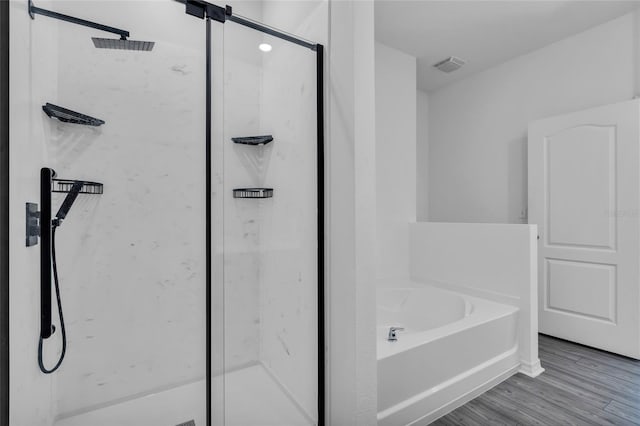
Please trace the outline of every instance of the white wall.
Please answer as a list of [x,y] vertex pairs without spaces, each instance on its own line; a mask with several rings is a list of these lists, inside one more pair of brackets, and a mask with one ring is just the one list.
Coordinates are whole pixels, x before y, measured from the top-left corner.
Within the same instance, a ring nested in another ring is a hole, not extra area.
[[327,165],[327,268],[328,362],[327,385],[328,425],[371,425],[376,423],[377,403],[377,386],[375,332],[375,263],[374,239],[372,231],[375,226],[375,92],[374,25],[373,2],[331,0],[329,4],[329,34],[326,71],[326,90],[327,144],[325,149]]
[[428,159],[423,150],[418,163],[423,167],[428,163],[429,220],[457,222],[526,222],[525,210],[527,197],[526,146],[527,125],[531,120],[633,98],[635,77],[638,71],[635,65],[637,34],[634,30],[634,15],[630,14],[515,59],[451,85],[429,93],[429,142]]
[[376,67],[376,120],[375,124],[376,138],[376,214],[377,278],[383,279],[388,278],[408,277],[409,265],[409,223],[416,221],[416,58],[380,43],[376,43],[375,59]]
[[427,221],[429,208],[428,177],[428,165],[429,153],[428,132],[429,128],[428,113],[428,93],[418,89],[417,94],[416,121],[416,213],[418,221]]
[[423,222],[411,224],[411,278],[417,281],[427,282],[434,285],[518,307],[518,348],[521,365],[520,371],[534,377],[542,371],[538,357],[537,335],[538,331],[537,264],[537,225],[447,223]]

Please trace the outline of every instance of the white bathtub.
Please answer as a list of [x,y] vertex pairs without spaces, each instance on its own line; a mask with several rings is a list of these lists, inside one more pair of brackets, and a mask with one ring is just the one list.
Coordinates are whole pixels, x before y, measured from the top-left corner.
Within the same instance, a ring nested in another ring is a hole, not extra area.
[[[378,340],[377,344],[378,372],[378,425],[425,425],[463,404],[516,372],[519,366],[517,342],[517,322],[518,308],[417,283],[409,282],[406,288],[379,288],[377,295]],[[405,327],[404,331],[398,332],[398,342],[388,342],[387,337],[390,326]]]

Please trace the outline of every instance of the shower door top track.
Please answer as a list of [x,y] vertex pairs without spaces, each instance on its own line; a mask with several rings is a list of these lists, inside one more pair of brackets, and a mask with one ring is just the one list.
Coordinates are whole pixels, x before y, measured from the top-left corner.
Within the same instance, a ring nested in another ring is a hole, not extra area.
[[185,5],[187,14],[203,19],[211,19],[223,23],[228,20],[267,34],[307,48],[313,51],[317,51],[319,44],[308,41],[294,35],[286,33],[249,19],[238,15],[234,15],[232,7],[227,4],[224,8],[202,0],[174,0]]

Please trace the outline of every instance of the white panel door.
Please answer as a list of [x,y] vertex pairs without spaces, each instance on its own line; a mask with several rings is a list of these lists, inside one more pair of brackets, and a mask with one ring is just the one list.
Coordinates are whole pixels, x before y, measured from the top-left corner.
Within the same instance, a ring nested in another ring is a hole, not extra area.
[[529,127],[528,149],[529,222],[539,226],[539,331],[543,333],[635,358],[640,360],[640,174],[639,100],[634,100],[532,122]]

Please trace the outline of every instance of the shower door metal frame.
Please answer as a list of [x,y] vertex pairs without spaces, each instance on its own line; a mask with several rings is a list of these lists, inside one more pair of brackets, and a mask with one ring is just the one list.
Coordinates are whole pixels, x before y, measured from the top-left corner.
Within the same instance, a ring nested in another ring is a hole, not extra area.
[[9,296],[9,150],[9,2],[0,0],[0,206],[0,266],[0,424],[9,425]]
[[316,52],[316,87],[317,91],[316,118],[317,206],[317,321],[318,325],[317,372],[318,387],[317,392],[318,426],[325,425],[325,319],[325,219],[324,212],[325,206],[324,177],[324,45],[313,43],[239,16],[234,15],[231,6],[221,7],[202,0],[175,0],[186,5],[186,13],[206,21],[206,83],[205,88],[206,116],[205,157],[206,223],[205,227],[206,237],[206,356],[206,426],[212,426],[212,409],[211,398],[212,374],[211,357],[212,353],[211,330],[212,313],[211,309],[212,267],[211,238],[212,222],[211,199],[211,179],[212,175],[211,156],[212,128],[212,94],[211,21],[214,20],[224,24],[227,20],[290,42],[309,49]]

